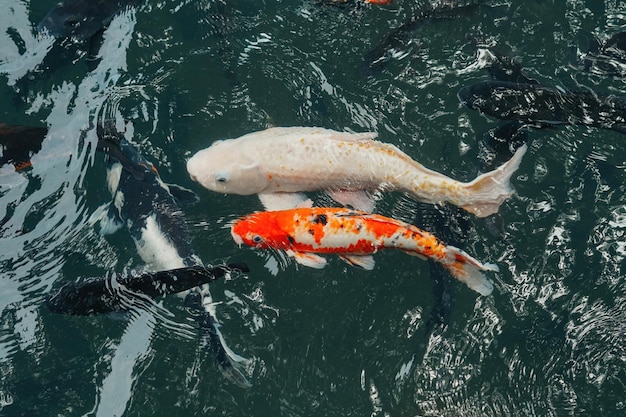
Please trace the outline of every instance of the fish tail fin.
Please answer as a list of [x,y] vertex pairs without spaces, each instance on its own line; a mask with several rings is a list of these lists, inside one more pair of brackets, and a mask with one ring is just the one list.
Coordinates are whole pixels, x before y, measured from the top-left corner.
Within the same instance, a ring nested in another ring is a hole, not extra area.
[[443,250],[443,256],[440,261],[446,269],[459,281],[465,283],[468,287],[484,296],[490,295],[493,289],[493,284],[490,279],[485,276],[482,271],[499,271],[498,265],[487,263],[483,264],[462,250],[452,246],[446,246]]
[[493,171],[481,175],[474,180],[465,184],[466,189],[470,192],[471,200],[470,202],[461,206],[464,209],[474,214],[479,217],[485,217],[497,212],[501,204],[509,197],[513,194],[513,189],[510,183],[511,177],[519,167],[523,156],[527,150],[527,145],[522,145],[515,153],[511,159]]

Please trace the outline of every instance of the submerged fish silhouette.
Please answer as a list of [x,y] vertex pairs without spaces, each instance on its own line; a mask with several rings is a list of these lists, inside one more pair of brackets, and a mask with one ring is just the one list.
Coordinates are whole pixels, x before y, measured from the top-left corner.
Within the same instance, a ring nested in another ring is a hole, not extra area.
[[30,157],[41,150],[43,140],[47,137],[48,129],[44,127],[36,127],[17,125],[11,125],[0,123],[0,166],[6,164],[10,163],[14,165],[16,171],[21,171],[31,167]]
[[375,47],[364,55],[363,60],[360,66],[360,72],[365,75],[369,75],[380,72],[391,58],[402,49],[406,49],[409,45],[412,32],[416,31],[421,25],[449,19],[460,16],[464,14],[472,12],[477,8],[479,1],[473,0],[462,1],[456,0],[450,0],[437,2],[422,9],[414,16],[411,17],[403,23],[385,35]]
[[129,299],[121,294],[126,291],[155,298],[177,293],[214,281],[231,271],[249,272],[246,264],[229,264],[222,266],[217,266],[208,268],[199,265],[155,272],[141,272],[113,273],[105,276],[88,278],[65,284],[46,300],[46,305],[53,312],[74,315],[84,315],[110,313],[126,309]]
[[626,97],[600,94],[592,91],[566,91],[537,84],[525,84],[502,81],[483,81],[472,85],[461,88],[458,93],[459,100],[470,108],[499,119],[519,121],[534,127],[547,127],[559,125],[584,125],[599,128],[610,129],[626,134]]
[[132,7],[141,4],[144,0],[64,0],[53,7],[41,21],[38,26],[38,30],[47,30],[53,37],[64,38],[70,37],[80,39],[88,39],[100,31],[106,28],[116,14],[128,7]]
[[[158,272],[127,276],[112,275],[121,280],[125,287],[151,297],[182,291],[192,285],[203,301],[196,309],[202,320],[199,330],[203,341],[212,340],[209,345],[224,375],[234,383],[244,387],[250,386],[239,367],[243,359],[228,348],[221,334],[218,321],[213,315],[207,300],[208,290],[195,286],[212,280],[226,272],[221,267],[205,268],[193,249],[185,220],[174,194],[188,199],[196,197],[191,191],[164,184],[155,167],[129,143],[110,121],[97,128],[99,141],[98,150],[108,155],[108,183],[113,199],[109,212],[110,223],[116,227],[104,227],[103,231],[110,232],[123,224],[130,233],[143,261]],[[85,314],[94,311],[107,311],[122,305],[121,300],[110,288],[111,279],[104,277],[71,284],[65,287],[48,302],[53,309],[72,314]],[[78,309],[75,313],[71,307]]]

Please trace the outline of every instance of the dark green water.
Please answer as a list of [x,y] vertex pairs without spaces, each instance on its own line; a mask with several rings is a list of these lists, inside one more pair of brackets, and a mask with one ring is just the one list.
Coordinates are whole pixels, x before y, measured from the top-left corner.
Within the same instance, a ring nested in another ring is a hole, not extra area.
[[[486,1],[477,9],[449,20],[420,25],[406,38],[405,55],[392,59],[380,73],[366,75],[358,70],[364,55],[392,29],[427,3],[399,0],[389,6],[323,7],[312,1],[153,1],[115,18],[106,32],[99,65],[88,72],[84,45],[56,46],[47,51],[50,40],[34,38],[35,26],[51,5],[47,1],[2,0],[0,22],[0,122],[49,126],[50,132],[26,177],[5,165],[0,173],[0,274],[0,414],[8,416],[214,416],[618,416],[626,411],[626,320],[624,134],[579,126],[530,131],[530,147],[514,180],[516,193],[493,219],[480,219],[444,211],[448,217],[432,222],[432,209],[399,195],[385,195],[377,211],[428,228],[482,260],[499,264],[493,295],[483,298],[417,258],[391,252],[376,254],[377,268],[365,273],[333,258],[322,271],[288,264],[275,276],[264,266],[270,255],[235,246],[225,225],[229,220],[262,208],[256,198],[213,194],[190,181],[185,169],[186,159],[215,140],[235,137],[271,126],[320,126],[337,130],[376,131],[382,141],[394,143],[424,165],[461,180],[471,180],[493,157],[486,148],[486,134],[499,123],[458,104],[457,89],[487,77],[465,35],[477,32],[520,61],[529,74],[546,85],[624,93],[624,79],[585,72],[575,61],[595,37],[603,41],[626,25],[626,5],[617,1]],[[125,316],[71,317],[51,314],[41,303],[54,288],[77,278],[144,266],[128,233],[100,236],[98,219],[109,201],[104,159],[94,151],[95,132],[89,126],[98,114],[132,122],[132,141],[157,165],[164,180],[194,189],[202,201],[184,209],[197,253],[207,263],[247,261],[252,272],[211,286],[223,333],[231,349],[250,360],[246,370],[253,387],[244,390],[224,379],[210,355],[199,348],[194,322],[178,297],[170,297]]]

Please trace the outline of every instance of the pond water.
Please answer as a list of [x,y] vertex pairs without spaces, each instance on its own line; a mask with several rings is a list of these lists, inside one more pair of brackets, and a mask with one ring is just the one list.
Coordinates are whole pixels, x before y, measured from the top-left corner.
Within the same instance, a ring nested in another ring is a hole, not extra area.
[[[147,2],[114,16],[95,51],[89,41],[57,40],[36,31],[51,4],[45,1],[0,0],[0,122],[49,128],[41,149],[31,157],[32,169],[17,173],[11,164],[0,167],[0,411],[1,416],[93,416],[196,415],[253,416],[616,416],[626,412],[626,273],[625,135],[615,130],[573,125],[527,130],[528,151],[512,181],[516,191],[495,216],[481,219],[448,207],[424,205],[401,194],[385,193],[375,211],[429,230],[481,260],[498,264],[493,294],[483,298],[427,262],[397,251],[378,252],[372,272],[351,267],[332,256],[324,269],[316,270],[289,262],[271,271],[273,254],[235,245],[226,226],[235,218],[263,208],[255,196],[222,195],[205,190],[189,178],[184,164],[194,153],[216,141],[276,126],[317,126],[343,131],[377,131],[379,140],[394,144],[425,166],[466,182],[507,159],[490,148],[490,135],[502,122],[461,105],[457,93],[461,87],[490,78],[468,34],[516,59],[531,78],[553,88],[623,94],[624,78],[581,66],[581,56],[626,26],[626,5],[618,1],[492,0],[439,19],[423,19],[398,37],[399,41],[382,66],[363,70],[364,59],[388,33],[428,6],[428,1],[397,0],[383,7],[355,1],[338,6],[310,0],[271,1],[171,0]],[[104,156],[96,151],[96,124],[102,116],[126,122],[131,142],[155,165],[164,181],[190,188],[200,196],[199,204],[182,206],[196,252],[206,264],[246,261],[251,271],[210,284],[222,333],[232,351],[248,359],[243,369],[252,386],[243,389],[223,377],[212,355],[199,343],[195,322],[181,298],[172,295],[134,308],[127,314],[72,316],[51,313],[43,303],[56,288],[83,277],[146,268],[127,230],[103,236],[100,223],[110,202]],[[334,204],[326,195],[310,194],[320,206]]]

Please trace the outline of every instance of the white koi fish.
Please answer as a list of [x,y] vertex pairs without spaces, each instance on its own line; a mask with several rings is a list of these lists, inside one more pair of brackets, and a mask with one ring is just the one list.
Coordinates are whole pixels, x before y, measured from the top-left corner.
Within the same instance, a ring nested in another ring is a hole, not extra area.
[[393,145],[374,140],[377,133],[350,133],[312,127],[278,127],[248,134],[238,138],[214,142],[211,146],[196,153],[187,163],[187,171],[193,179],[209,190],[230,194],[248,195],[257,194],[268,210],[293,208],[298,199],[294,199],[294,193],[323,190],[328,192],[336,201],[369,212],[373,207],[364,202],[364,191],[391,190],[406,192],[419,201],[431,203],[450,202],[480,217],[487,216],[497,212],[500,206],[513,192],[509,179],[519,166],[527,147],[523,145],[511,159],[497,169],[479,176],[471,182],[460,182],[424,167]]

